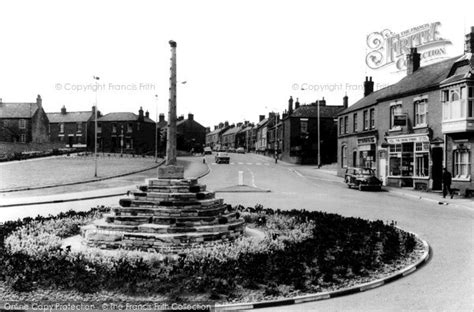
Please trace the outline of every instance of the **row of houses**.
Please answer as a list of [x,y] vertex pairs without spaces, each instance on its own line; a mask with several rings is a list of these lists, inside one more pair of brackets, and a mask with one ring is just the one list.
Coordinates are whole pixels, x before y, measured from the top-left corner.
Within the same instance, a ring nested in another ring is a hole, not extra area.
[[[46,113],[43,108],[41,96],[37,96],[36,102],[28,103],[5,103],[0,100],[0,141],[19,145],[32,143],[36,143],[35,148],[40,144],[51,143],[58,147],[75,147],[93,150],[95,139],[95,107],[88,111],[75,111],[69,112],[64,105],[59,112]],[[157,122],[151,119],[148,111],[146,112],[140,107],[137,114],[130,112],[114,112],[103,115],[98,110],[97,115],[97,145],[99,152],[106,152],[143,154],[155,152],[155,143],[162,154],[165,149],[167,123],[162,113]],[[178,149],[184,151],[201,151],[205,142],[206,128],[194,120],[194,114],[189,114],[187,120],[181,115],[177,121],[177,141]]]
[[338,155],[339,173],[341,176],[347,167],[369,167],[375,170],[378,177],[382,179],[386,185],[437,190],[442,189],[442,171],[444,167],[453,174],[453,187],[465,192],[469,192],[474,189],[472,161],[474,144],[474,26],[466,37],[464,54],[437,63],[420,67],[420,55],[416,48],[412,48],[407,58],[407,74],[399,82],[374,92],[372,78],[366,78],[364,97],[338,114]]
[[[206,146],[216,150],[227,150],[242,147],[248,152],[254,152],[274,157],[291,163],[308,164],[325,164],[337,162],[337,123],[335,119],[338,113],[347,108],[348,99],[345,95],[342,105],[326,105],[324,98],[309,104],[301,105],[298,100],[294,101],[292,97],[288,100],[288,108],[281,114],[269,111],[268,115],[260,115],[257,123],[244,122],[231,125],[227,122],[221,123],[206,135]],[[318,160],[318,145],[320,149],[320,160]],[[318,143],[318,130],[320,134]]]

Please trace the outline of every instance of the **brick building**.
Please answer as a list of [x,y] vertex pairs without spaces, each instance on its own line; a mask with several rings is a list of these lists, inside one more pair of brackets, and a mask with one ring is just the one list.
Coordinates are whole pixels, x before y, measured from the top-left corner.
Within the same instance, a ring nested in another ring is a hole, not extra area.
[[206,128],[199,123],[194,120],[194,114],[188,114],[188,118],[186,119],[182,116],[179,117],[177,121],[177,149],[183,151],[189,152],[191,151],[199,153],[203,152],[206,140]]
[[[366,78],[364,85],[364,97],[338,115],[338,159],[340,176],[346,167],[372,167],[386,185],[411,187],[438,190],[442,187],[441,174],[444,165],[453,173],[453,187],[464,189],[473,187],[470,181],[472,174],[470,146],[473,140],[474,123],[473,106],[473,73],[472,46],[467,43],[464,55],[444,60],[424,67],[420,67],[420,55],[414,47],[407,57],[407,75],[398,82],[386,88],[373,92],[373,80]],[[472,31],[467,40],[472,42]]]
[[273,119],[273,113],[269,113],[269,118],[265,118],[265,115],[260,115],[259,117],[259,121],[255,126],[256,137],[255,146],[255,152],[258,153],[266,154],[268,145],[267,138],[269,123],[271,123]]
[[223,148],[227,150],[230,149],[235,149],[239,147],[244,147],[245,141],[242,141],[242,136],[240,136],[240,142],[238,141],[239,135],[239,134],[244,128],[244,124],[242,123],[237,123],[237,125],[231,125],[222,135],[222,144]]
[[47,113],[49,121],[49,133],[51,142],[61,142],[68,147],[87,147],[91,148],[93,146],[94,136],[94,121],[95,107],[93,107],[91,111],[82,111],[68,112],[64,105],[59,113]]
[[277,122],[277,131],[269,131],[277,134],[277,147],[281,152],[281,159],[288,162],[302,164],[318,164],[318,118],[320,125],[320,152],[321,164],[329,164],[337,161],[337,124],[334,120],[339,112],[347,108],[347,97],[344,97],[343,105],[326,105],[324,98],[308,105],[300,105],[298,99],[295,103],[295,107],[293,110],[293,99],[290,97],[288,105],[288,110],[284,113],[281,121]]
[[48,129],[49,121],[47,116],[43,109],[41,96],[38,94],[36,102],[26,103],[4,103],[0,98],[0,141],[4,142],[31,143],[45,143],[49,142],[49,138]]
[[205,144],[205,146],[209,147],[213,150],[220,150],[222,145],[222,135],[229,127],[229,123],[226,121],[225,123],[221,123],[218,125],[214,126],[214,130],[210,131],[211,132],[206,133]]
[[149,112],[146,112],[145,116],[141,107],[138,115],[130,112],[121,112],[109,113],[98,119],[98,151],[104,152],[121,153],[128,153],[141,154],[154,152],[155,147],[156,122],[149,118]]

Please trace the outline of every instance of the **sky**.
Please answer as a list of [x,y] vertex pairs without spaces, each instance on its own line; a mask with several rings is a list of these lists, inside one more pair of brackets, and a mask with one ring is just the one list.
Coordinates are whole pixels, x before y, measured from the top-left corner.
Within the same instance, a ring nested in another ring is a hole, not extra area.
[[366,55],[371,51],[367,44],[367,35],[387,29],[397,34],[421,25],[439,22],[438,35],[450,41],[441,57],[452,57],[463,53],[465,35],[474,24],[474,1],[451,1],[438,4],[432,1],[236,1],[47,1],[0,1],[0,98],[5,102],[33,102],[40,93],[46,112],[58,112],[64,104],[68,111],[91,110],[97,96],[99,109],[102,113],[117,112],[137,112],[141,106],[154,120],[157,112],[168,114],[170,55],[169,39],[177,42],[177,78],[179,82],[177,92],[177,115],[194,114],[195,120],[209,128],[221,122],[258,121],[258,116],[273,111],[281,112],[287,108],[289,96],[297,97],[302,104],[325,98],[327,105],[341,105],[343,96],[347,93],[350,106],[362,97],[364,76],[372,76],[377,89],[397,81],[405,75],[405,71],[398,71],[393,65],[371,70],[366,63]]

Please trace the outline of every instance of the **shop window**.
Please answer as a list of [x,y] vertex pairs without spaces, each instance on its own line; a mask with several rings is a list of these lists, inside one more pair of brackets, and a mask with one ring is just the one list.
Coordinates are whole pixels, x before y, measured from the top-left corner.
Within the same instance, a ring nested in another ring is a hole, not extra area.
[[392,129],[396,128],[400,128],[399,127],[394,125],[395,121],[395,116],[401,115],[402,113],[402,105],[397,103],[398,104],[392,104],[390,107],[390,126]]
[[460,150],[456,150],[453,152],[454,168],[454,176],[457,178],[465,178],[469,177],[470,173],[470,151],[466,149],[458,149]]
[[19,128],[21,129],[25,129],[26,127],[26,120],[24,119],[20,119],[19,122]]
[[341,147],[341,166],[342,168],[346,168],[347,166],[347,145],[346,147],[345,145]]
[[370,118],[369,116],[370,120],[370,129],[375,129],[375,109],[370,109]]
[[353,132],[357,132],[358,130],[358,124],[357,117],[357,113],[354,113],[353,116]]
[[421,99],[423,100],[415,101],[414,105],[415,109],[415,126],[425,126],[427,123],[427,104],[428,104],[426,99]]

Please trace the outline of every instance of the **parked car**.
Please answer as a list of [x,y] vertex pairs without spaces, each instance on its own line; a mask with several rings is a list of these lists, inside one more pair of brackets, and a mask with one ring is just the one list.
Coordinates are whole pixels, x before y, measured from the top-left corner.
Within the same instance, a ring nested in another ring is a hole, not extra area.
[[222,163],[226,163],[229,164],[230,160],[230,156],[225,152],[219,152],[215,157],[215,162],[218,164]]
[[349,188],[356,187],[360,190],[381,190],[382,181],[377,178],[373,169],[367,168],[352,168],[350,167],[346,169],[345,176],[345,182]]
[[236,149],[231,147],[230,149],[229,147],[227,151],[230,153],[234,153],[236,150]]
[[204,150],[204,155],[211,155],[212,153],[212,149],[209,147],[205,147]]
[[240,147],[236,149],[236,153],[244,154],[245,152],[244,148],[242,147]]

